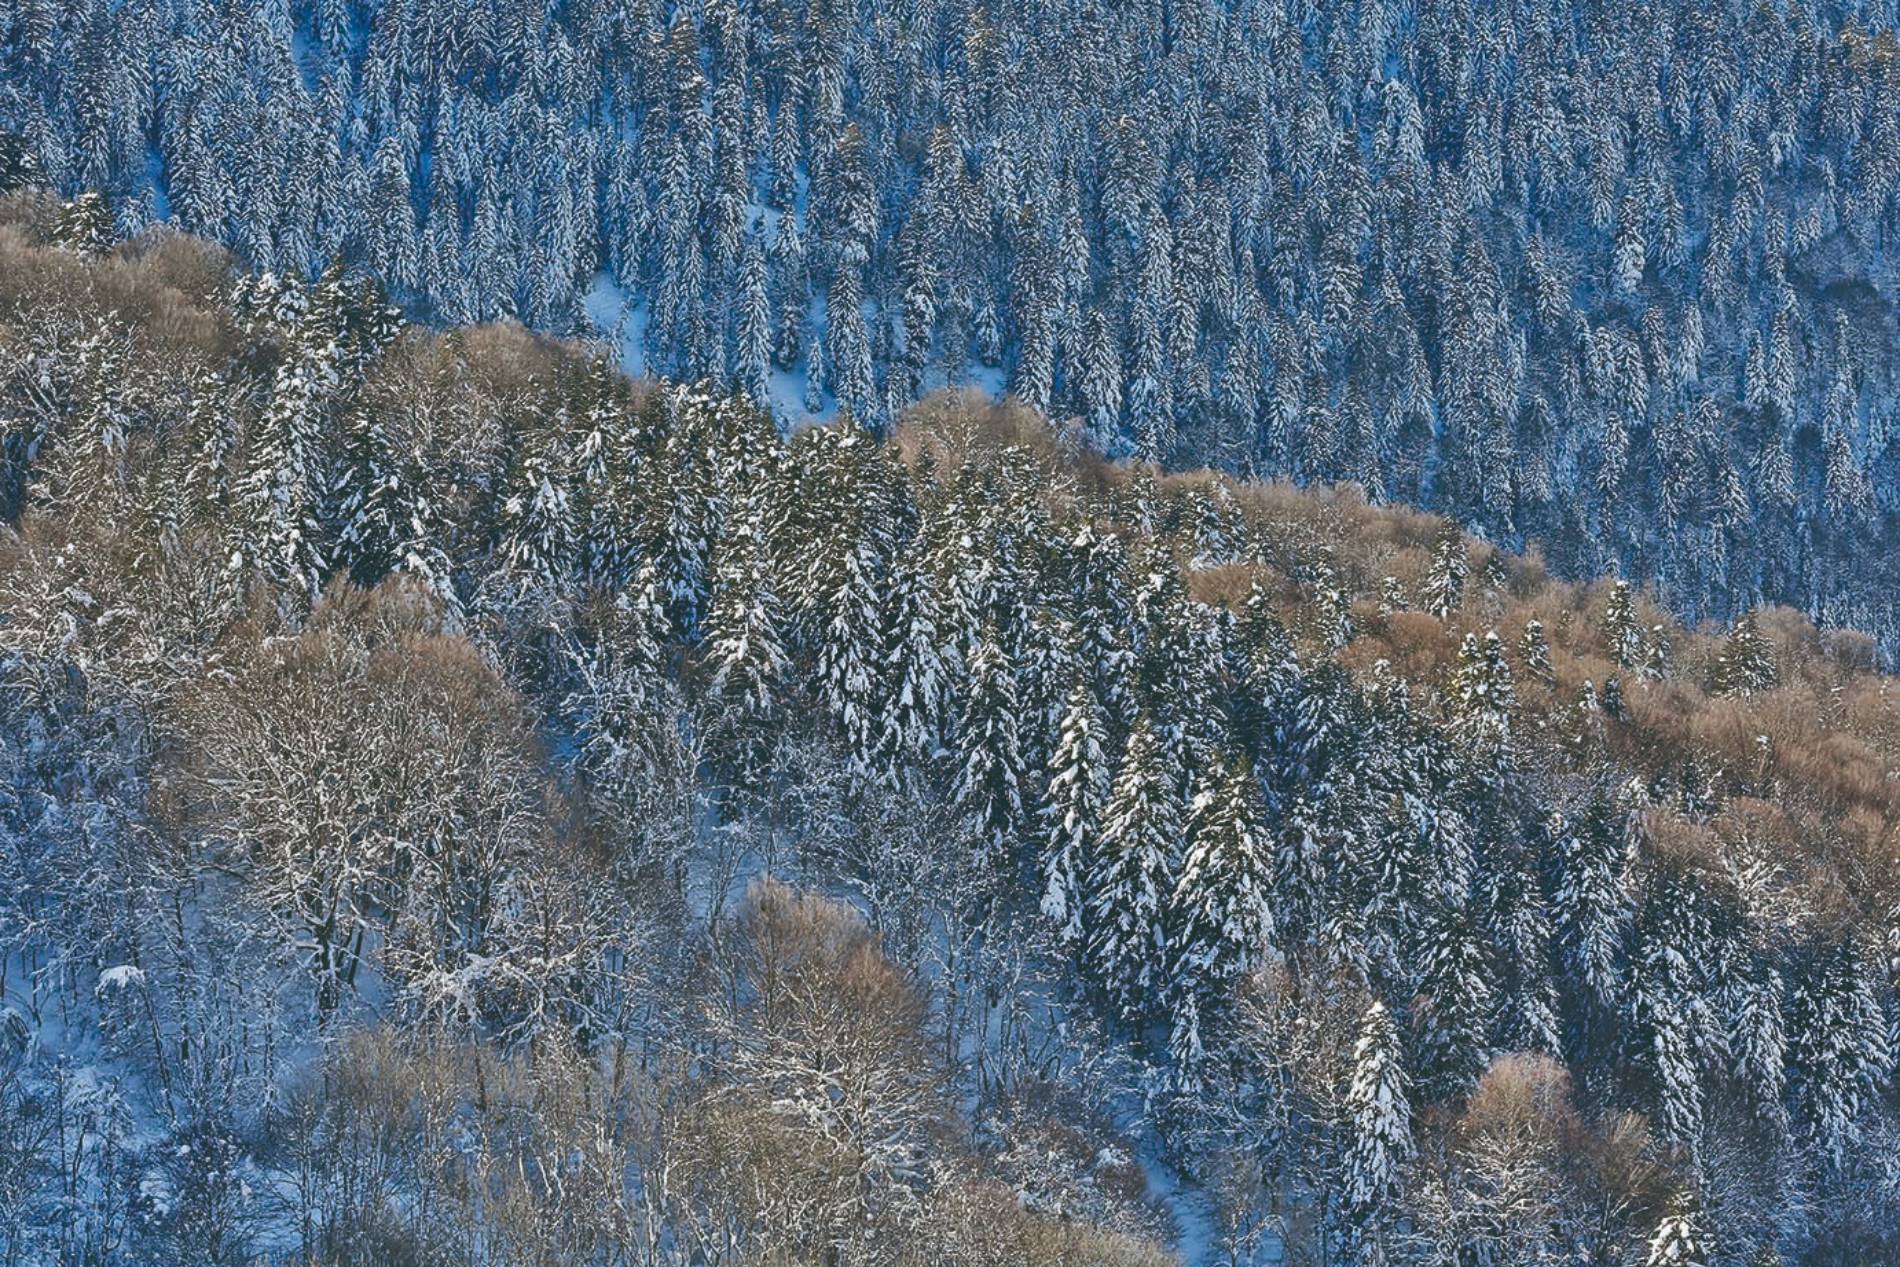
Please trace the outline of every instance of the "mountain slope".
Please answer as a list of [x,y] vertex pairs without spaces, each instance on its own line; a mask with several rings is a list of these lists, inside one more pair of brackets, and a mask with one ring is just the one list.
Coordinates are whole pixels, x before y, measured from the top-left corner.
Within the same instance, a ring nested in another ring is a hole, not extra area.
[[1778,608],[1697,632],[1625,584],[1571,585],[1418,512],[1368,506],[1360,494],[1109,464],[1025,409],[938,395],[903,415],[886,444],[847,422],[785,434],[738,397],[621,378],[576,348],[501,325],[434,333],[398,321],[372,286],[337,272],[310,286],[233,273],[217,250],[164,232],[103,255],[35,245],[32,215],[0,230],[0,386],[13,523],[0,556],[6,1032],[0,1122],[64,1124],[8,1136],[8,1250],[241,1261],[251,1252],[340,1263],[447,1254],[481,1261],[747,1260],[773,1252],[847,1262],[1155,1262],[1166,1235],[1124,1123],[1136,1119],[1207,1199],[1216,1255],[1291,1250],[1425,1263],[1444,1253],[1615,1259],[1699,1241],[1716,1261],[1878,1262],[1894,1245],[1894,980],[1900,702],[1864,635],[1820,632]]
[[735,0],[686,5],[347,0],[225,5],[96,2],[0,8],[0,179],[103,194],[107,218],[132,231],[158,215],[233,247],[255,268],[314,275],[336,257],[380,274],[400,300],[448,325],[512,315],[541,330],[578,331],[601,296],[624,296],[640,364],[677,377],[726,379],[795,410],[845,407],[877,431],[933,384],[983,378],[1043,411],[1082,418],[1104,452],[1308,482],[1358,480],[1375,498],[1427,505],[1508,545],[1538,541],[1561,574],[1643,578],[1691,621],[1778,601],[1896,649],[1895,281],[1890,253],[1900,112],[1891,4],[1654,3],[1634,22],[1622,3],[1206,3],[856,4]]

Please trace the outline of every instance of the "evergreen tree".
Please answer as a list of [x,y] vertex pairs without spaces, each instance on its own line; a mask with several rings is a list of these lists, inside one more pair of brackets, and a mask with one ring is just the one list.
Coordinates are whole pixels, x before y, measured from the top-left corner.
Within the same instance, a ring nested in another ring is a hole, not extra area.
[[779,601],[773,589],[764,540],[754,513],[746,515],[724,542],[714,572],[712,602],[704,643],[706,659],[712,673],[710,685],[714,694],[730,703],[740,716],[754,721],[772,716],[790,663],[783,642]]
[[1637,668],[1642,661],[1642,636],[1635,616],[1631,588],[1627,581],[1619,579],[1613,583],[1603,619],[1603,635],[1611,656],[1623,668]]
[[1211,775],[1189,808],[1187,852],[1171,897],[1170,945],[1180,990],[1217,990],[1260,960],[1274,932],[1269,899],[1273,847],[1262,822],[1257,780],[1243,762],[1227,761],[1225,769]]
[[1521,654],[1526,673],[1533,678],[1548,685],[1554,681],[1554,671],[1551,660],[1549,643],[1541,621],[1533,619],[1526,622],[1522,635]]
[[1444,908],[1434,914],[1423,929],[1416,1018],[1419,1029],[1419,1081],[1433,1099],[1455,1099],[1470,1091],[1492,1056],[1489,1032],[1496,995],[1493,970],[1477,927],[1466,911]]
[[1096,862],[1095,844],[1102,827],[1102,816],[1108,799],[1110,770],[1103,747],[1104,722],[1091,690],[1085,682],[1078,682],[1071,690],[1051,757],[1047,802],[1044,809],[1047,835],[1044,854],[1041,910],[1056,926],[1062,941],[1074,943],[1082,938],[1086,896],[1083,885],[1092,873]]
[[887,781],[894,784],[906,763],[919,763],[933,754],[940,740],[948,692],[942,633],[936,620],[936,597],[921,565],[915,560],[900,560],[895,568],[888,597],[882,660],[884,697],[876,711],[876,721],[882,732],[876,748]]
[[879,674],[883,636],[879,607],[877,565],[869,541],[846,547],[841,570],[820,605],[824,618],[816,662],[820,695],[841,731],[858,772],[871,771],[878,739],[878,718],[874,715],[880,699]]
[[1093,869],[1088,879],[1085,961],[1095,979],[1121,1014],[1131,1018],[1147,1012],[1163,983],[1168,947],[1164,902],[1174,889],[1182,842],[1181,812],[1172,778],[1166,773],[1152,724],[1143,716],[1131,734],[1104,816]]
[[1692,1193],[1685,1191],[1677,1192],[1648,1242],[1643,1267],[1711,1267],[1712,1260],[1706,1248],[1700,1209]]
[[1015,678],[995,630],[985,628],[968,665],[968,696],[956,739],[961,768],[957,783],[957,804],[975,827],[993,862],[999,865],[1011,857],[1024,819],[1023,767],[1017,727]]
[[52,238],[58,245],[80,254],[98,254],[110,249],[113,243],[113,223],[109,207],[103,195],[94,190],[88,190],[61,206],[52,226]]
[[267,404],[250,438],[239,495],[246,511],[247,528],[232,563],[260,569],[271,581],[314,596],[328,568],[319,516],[324,493],[323,438],[339,366],[337,315],[327,304],[314,303],[294,317]]
[[1713,689],[1719,694],[1746,695],[1773,688],[1779,679],[1773,646],[1758,628],[1755,611],[1748,611],[1738,618],[1719,652],[1714,669]]
[[575,531],[569,496],[567,457],[557,429],[550,426],[524,438],[524,447],[499,516],[501,525],[500,552],[509,570],[535,584],[559,584],[566,579],[574,554]]
[[1441,530],[1434,547],[1432,563],[1424,581],[1422,596],[1425,610],[1442,620],[1447,619],[1461,606],[1469,570],[1464,541],[1456,525],[1448,522]]
[[1365,1012],[1353,1051],[1351,1076],[1344,1101],[1346,1146],[1344,1196],[1347,1204],[1372,1238],[1382,1242],[1393,1219],[1391,1215],[1403,1185],[1403,1169],[1415,1153],[1409,1087],[1396,1028],[1383,1003],[1375,999]]

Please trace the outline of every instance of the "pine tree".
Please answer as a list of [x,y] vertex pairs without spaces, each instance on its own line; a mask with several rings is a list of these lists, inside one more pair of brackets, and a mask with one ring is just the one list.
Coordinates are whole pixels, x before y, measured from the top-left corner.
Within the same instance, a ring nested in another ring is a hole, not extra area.
[[1703,1221],[1699,1205],[1691,1191],[1685,1190],[1677,1192],[1648,1242],[1643,1267],[1712,1267],[1702,1225]]
[[1535,619],[1526,622],[1522,635],[1521,654],[1526,673],[1533,678],[1548,685],[1554,681],[1554,671],[1551,660],[1549,643],[1542,622]]
[[1172,779],[1164,769],[1153,726],[1144,715],[1135,725],[1105,812],[1095,863],[1088,882],[1085,960],[1094,978],[1124,1017],[1140,1016],[1153,1004],[1164,977],[1168,948],[1164,902],[1173,891],[1182,841],[1181,812]]
[[[1704,1116],[1705,1097],[1698,1067],[1699,1028],[1696,1017],[1701,1004],[1689,962],[1678,943],[1681,931],[1670,934],[1654,929],[1646,935],[1632,974],[1630,1031],[1635,1048],[1636,1066],[1646,1079],[1652,1118],[1663,1141],[1693,1153],[1699,1144]],[[1678,911],[1663,913],[1663,919],[1686,914]]]
[[1627,581],[1619,579],[1613,583],[1603,619],[1603,635],[1611,656],[1620,667],[1637,668],[1642,661],[1642,636],[1635,616],[1631,588]]
[[1894,1054],[1880,1006],[1858,949],[1849,943],[1814,957],[1793,983],[1788,1010],[1788,1085],[1798,1112],[1802,1141],[1824,1168],[1840,1169],[1860,1135],[1864,1108],[1892,1070]]
[[400,564],[402,528],[408,512],[400,460],[377,411],[361,401],[350,411],[343,464],[334,488],[337,504],[335,518],[340,525],[337,561],[359,585],[372,586]]
[[1607,803],[1599,799],[1587,807],[1574,824],[1559,824],[1553,829],[1560,848],[1560,878],[1557,894],[1560,948],[1571,973],[1599,1009],[1611,1009],[1621,996],[1624,953],[1634,910],[1626,879],[1626,842],[1621,816]]
[[878,720],[875,714],[880,694],[880,672],[883,631],[880,616],[876,560],[869,540],[848,545],[830,590],[820,599],[823,622],[816,663],[820,695],[841,731],[856,768],[860,774],[872,771],[878,739]]
[[1740,979],[1731,987],[1732,1009],[1727,1044],[1735,1077],[1749,1099],[1751,1109],[1765,1126],[1776,1131],[1785,1131],[1788,1122],[1784,1098],[1789,1040],[1784,1024],[1782,976],[1772,968],[1766,968],[1757,977]]
[[881,731],[876,755],[887,783],[895,786],[905,765],[923,761],[935,751],[941,737],[948,687],[942,635],[936,617],[937,600],[927,575],[918,559],[900,559],[894,570],[886,610],[882,659],[884,696],[875,716]]
[[324,492],[323,439],[340,359],[338,315],[326,298],[335,288],[320,285],[306,310],[286,302],[291,313],[287,347],[275,373],[270,399],[250,438],[239,495],[245,508],[246,527],[233,560],[234,565],[259,568],[273,582],[310,597],[316,593],[328,568],[319,516]]
[[779,601],[773,589],[763,536],[754,511],[745,515],[723,544],[714,572],[712,604],[704,643],[706,660],[712,671],[710,687],[715,695],[730,702],[740,715],[754,721],[772,716],[790,663],[784,647]]
[[1257,780],[1244,762],[1230,760],[1207,780],[1189,810],[1187,853],[1172,895],[1170,944],[1178,988],[1187,992],[1218,989],[1253,965],[1265,951],[1274,931],[1269,898],[1273,846],[1263,824]]
[[1414,1154],[1410,1094],[1398,1033],[1383,1003],[1375,999],[1365,1012],[1354,1049],[1351,1079],[1345,1095],[1346,1145],[1344,1199],[1362,1225],[1372,1225],[1372,1235],[1382,1238],[1401,1188],[1403,1169]]
[[1448,522],[1442,528],[1435,544],[1432,563],[1425,579],[1422,594],[1425,610],[1442,620],[1448,619],[1461,606],[1469,568],[1464,541],[1456,524]]
[[1712,685],[1717,694],[1746,695],[1774,688],[1779,678],[1773,646],[1759,630],[1755,612],[1751,610],[1738,617],[1717,658]]
[[968,665],[968,696],[956,739],[961,768],[957,782],[957,804],[973,825],[994,864],[1010,858],[1024,820],[1023,771],[1016,716],[1016,683],[996,630],[985,627]]
[[574,554],[575,529],[569,495],[568,459],[557,427],[548,426],[524,438],[522,455],[509,482],[510,490],[500,509],[501,536],[499,547],[504,564],[517,575],[535,584],[556,584],[566,579]]
[[1672,644],[1666,626],[1656,623],[1650,629],[1644,640],[1639,670],[1642,677],[1651,681],[1659,681],[1667,676],[1671,662]]
[[1416,1016],[1420,1031],[1420,1083],[1432,1099],[1456,1099],[1469,1091],[1492,1058],[1489,1029],[1496,996],[1493,971],[1482,939],[1471,917],[1463,910],[1443,909],[1434,914],[1423,930]]
[[1040,910],[1055,924],[1062,941],[1074,943],[1082,939],[1085,901],[1084,882],[1092,873],[1096,860],[1095,844],[1102,827],[1102,816],[1108,799],[1110,770],[1103,748],[1104,721],[1088,683],[1078,681],[1071,691],[1051,758],[1047,800],[1043,812],[1047,834],[1043,864],[1044,884]]
[[54,242],[65,249],[82,254],[100,254],[110,249],[113,242],[113,223],[109,207],[103,195],[89,189],[61,206],[54,219],[52,234]]
[[771,317],[765,257],[756,234],[747,238],[742,269],[741,294],[734,360],[734,379],[738,387],[749,395],[755,404],[764,407],[768,401],[768,377],[771,355]]
[[1508,774],[1513,758],[1512,717],[1516,702],[1513,679],[1498,634],[1490,630],[1481,642],[1475,634],[1466,634],[1460,649],[1452,678],[1450,707],[1453,733],[1461,742],[1467,759],[1483,778]]

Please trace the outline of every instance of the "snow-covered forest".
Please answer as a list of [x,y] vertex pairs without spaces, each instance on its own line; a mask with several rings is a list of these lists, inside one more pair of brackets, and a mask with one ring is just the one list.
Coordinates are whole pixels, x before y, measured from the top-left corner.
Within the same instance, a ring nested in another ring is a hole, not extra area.
[[107,248],[97,198],[0,202],[0,489],[10,525],[0,539],[0,1264],[1073,1265],[1856,1267],[1899,1260],[1900,694],[1867,634],[1818,628],[1783,606],[1687,627],[1645,586],[1568,583],[1429,514],[1371,504],[1360,486],[1306,489],[1101,459],[1096,429],[969,393],[932,395],[875,434],[849,417],[786,432],[740,395],[622,377],[594,347],[498,324],[434,331],[404,323],[373,279],[334,269],[313,283],[255,271],[168,229]]
[[1444,0],[1036,0],[1028,3],[654,0],[9,0],[0,6],[0,180],[96,194],[122,235],[160,216],[229,246],[254,269],[315,275],[336,257],[375,271],[407,310],[449,325],[512,315],[538,330],[611,332],[629,369],[735,383],[788,416],[843,408],[879,436],[928,387],[965,380],[1007,390],[1034,409],[1083,418],[1098,450],[1257,476],[1360,483],[1371,498],[1429,507],[1509,548],[1539,542],[1552,567],[1575,580],[1612,572],[1649,582],[1683,618],[1729,620],[1766,601],[1875,635],[1888,657],[1900,652],[1900,453],[1895,434],[1896,278],[1886,238],[1900,212],[1900,61],[1892,2]]

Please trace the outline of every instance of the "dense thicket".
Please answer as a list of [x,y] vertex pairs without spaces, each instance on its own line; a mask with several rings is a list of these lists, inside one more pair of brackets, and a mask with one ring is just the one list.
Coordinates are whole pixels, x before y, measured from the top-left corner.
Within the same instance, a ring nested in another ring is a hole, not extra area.
[[397,321],[374,287],[334,273],[310,286],[233,275],[210,248],[162,234],[105,256],[30,245],[34,221],[0,230],[0,403],[13,522],[0,549],[0,1245],[5,1261],[133,1261],[164,1246],[195,1263],[302,1253],[323,1262],[1150,1262],[1165,1227],[1135,1160],[1175,1159],[1193,1183],[1172,1208],[1191,1254],[1326,1254],[1346,1262],[1884,1262],[1900,1234],[1894,1054],[1900,896],[1900,700],[1861,636],[1819,633],[1780,609],[1693,632],[1622,582],[1575,588],[1421,514],[1370,509],[1361,497],[1106,466],[1029,414],[955,396],[925,401],[882,444],[847,421],[786,436],[738,397],[629,382],[574,349],[494,326],[431,336]]
[[166,217],[235,248],[254,268],[314,274],[339,254],[382,275],[398,298],[451,324],[506,315],[561,332],[625,301],[643,362],[661,374],[735,381],[759,399],[842,405],[877,432],[927,386],[988,368],[1031,408],[1079,417],[1104,452],[1309,481],[1357,480],[1372,497],[1433,507],[1503,543],[1541,542],[1560,572],[1648,577],[1680,614],[1726,620],[1770,600],[1900,647],[1892,231],[1900,156],[1900,73],[1891,3],[1559,3],[964,3],[536,3],[484,0],[8,2],[0,17],[0,178],[104,193],[89,233]]

